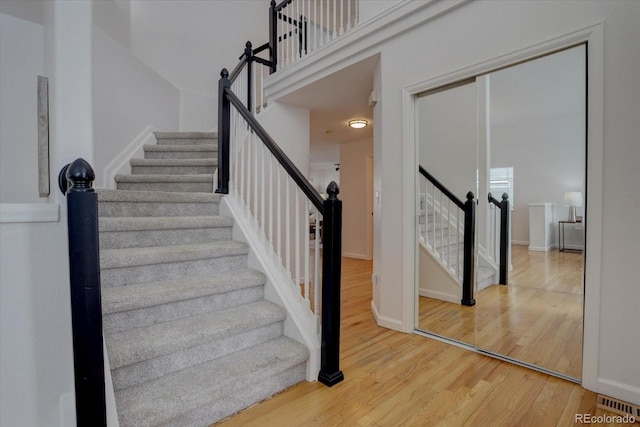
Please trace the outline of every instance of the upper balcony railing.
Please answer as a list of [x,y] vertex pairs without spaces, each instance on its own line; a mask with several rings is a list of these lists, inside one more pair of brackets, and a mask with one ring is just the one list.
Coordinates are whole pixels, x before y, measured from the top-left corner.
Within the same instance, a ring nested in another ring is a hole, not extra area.
[[271,51],[272,71],[280,70],[318,49],[350,30],[357,24],[359,15],[358,0],[285,0],[278,4],[275,0],[272,0],[270,10],[270,37],[269,46]]

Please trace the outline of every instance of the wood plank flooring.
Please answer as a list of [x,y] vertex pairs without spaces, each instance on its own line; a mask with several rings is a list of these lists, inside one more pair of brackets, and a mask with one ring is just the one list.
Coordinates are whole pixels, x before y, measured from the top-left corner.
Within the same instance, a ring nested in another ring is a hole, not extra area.
[[242,426],[440,426],[574,426],[575,414],[606,414],[596,408],[596,395],[575,384],[414,334],[405,334],[377,326],[370,309],[372,263],[368,261],[343,258],[341,353],[341,367],[346,379],[330,389],[317,382],[299,384],[218,424],[223,427]]
[[452,338],[504,356],[530,363],[579,379],[582,371],[583,258],[581,253],[552,251],[547,253],[528,251],[526,247],[514,245],[512,249],[513,270],[510,274],[508,286],[495,285],[478,292],[476,307],[468,307],[423,297],[419,300],[419,324],[421,329]]

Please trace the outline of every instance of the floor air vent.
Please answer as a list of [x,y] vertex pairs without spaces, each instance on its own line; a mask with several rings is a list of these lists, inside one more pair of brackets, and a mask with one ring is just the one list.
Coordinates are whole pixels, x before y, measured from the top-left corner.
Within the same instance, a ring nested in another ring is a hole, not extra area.
[[609,411],[623,416],[626,415],[632,415],[636,421],[640,421],[640,406],[632,404],[619,400],[598,394],[597,399],[597,408]]

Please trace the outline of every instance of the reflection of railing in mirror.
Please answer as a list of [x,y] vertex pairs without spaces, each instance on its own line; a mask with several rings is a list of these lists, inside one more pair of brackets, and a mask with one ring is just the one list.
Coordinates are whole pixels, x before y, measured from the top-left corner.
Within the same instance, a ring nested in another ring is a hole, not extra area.
[[[491,218],[491,228],[490,235],[492,238],[491,246],[493,249],[490,254],[493,260],[496,261],[499,267],[499,284],[508,285],[508,256],[509,234],[509,202],[507,193],[503,193],[501,202],[494,198],[491,193],[488,193],[488,201],[496,206],[500,209],[499,223],[499,227],[495,227],[497,212],[493,211],[493,218]],[[499,235],[499,249],[494,243]]]
[[421,166],[419,166],[420,175],[425,178],[420,183],[420,213],[419,240],[433,256],[462,286],[462,295],[461,304],[469,306],[475,305],[473,284],[474,268],[475,210],[474,196],[472,192],[467,193],[467,200],[463,202]]

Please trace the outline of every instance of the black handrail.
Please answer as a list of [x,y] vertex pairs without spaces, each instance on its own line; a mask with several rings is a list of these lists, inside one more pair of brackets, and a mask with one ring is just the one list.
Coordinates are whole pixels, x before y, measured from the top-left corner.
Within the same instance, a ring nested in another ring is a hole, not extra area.
[[[324,215],[323,209],[323,200],[319,193],[309,182],[299,170],[291,161],[268,133],[243,104],[241,100],[234,94],[229,86],[223,84],[224,92],[222,95],[233,105],[238,112],[247,122],[253,131],[262,141],[298,186],[319,211]],[[221,80],[225,80],[226,68],[221,71]],[[228,184],[223,184],[222,187],[228,187]]]
[[432,175],[428,172],[421,166],[419,164],[419,172],[427,179],[446,196],[456,204],[459,208],[464,210],[465,203],[463,202],[442,184]]
[[230,146],[231,104],[246,122],[252,132],[260,139],[299,188],[323,216],[322,305],[321,364],[318,381],[330,387],[342,381],[345,377],[339,367],[340,329],[341,259],[342,211],[342,201],[337,198],[339,191],[336,182],[331,182],[327,189],[328,197],[325,201],[255,118],[251,112],[233,92],[227,69],[222,69],[219,84],[219,111],[218,120],[219,167],[217,193],[228,194],[230,170]]
[[506,285],[508,284],[508,253],[509,231],[509,202],[507,193],[503,193],[501,202],[493,197],[491,193],[488,193],[488,201],[498,207],[501,213],[500,218],[500,243],[499,266],[499,284]]
[[429,181],[443,194],[457,205],[464,213],[463,255],[463,264],[462,295],[461,304],[467,306],[475,306],[473,283],[475,266],[475,234],[476,212],[476,205],[473,192],[469,191],[466,196],[466,200],[464,203],[449,190],[432,175],[419,164],[419,173]]
[[103,342],[100,275],[97,195],[92,187],[95,175],[89,163],[80,158],[65,166],[59,174],[58,181],[62,193],[66,195],[67,203],[71,306],[75,385],[76,417],[78,426],[107,426],[106,411]]

